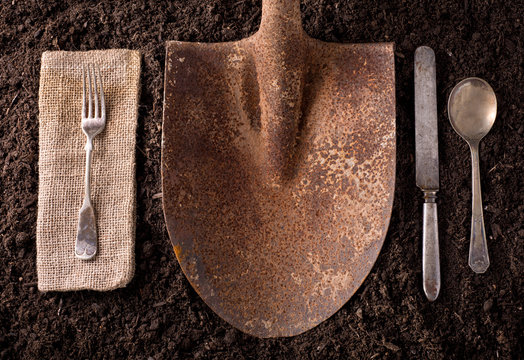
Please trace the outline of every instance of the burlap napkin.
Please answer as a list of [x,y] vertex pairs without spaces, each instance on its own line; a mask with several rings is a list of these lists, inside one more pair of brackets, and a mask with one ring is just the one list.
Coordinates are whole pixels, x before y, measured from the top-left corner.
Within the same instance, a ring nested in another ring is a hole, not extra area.
[[[135,216],[136,202],[135,161],[135,146],[140,74],[140,56],[137,51],[123,50],[105,50],[84,52],[45,52],[42,57],[39,98],[39,185],[37,231],[37,260],[38,288],[42,291],[65,291],[87,289],[102,291],[123,287],[132,279],[134,271]],[[83,201],[84,192],[85,150],[86,137],[81,130],[82,75],[83,64],[98,64],[101,73],[106,102],[106,128],[94,140],[91,179],[92,201],[97,219],[98,241],[98,252],[94,259],[87,261],[75,258],[74,251],[79,211]]]

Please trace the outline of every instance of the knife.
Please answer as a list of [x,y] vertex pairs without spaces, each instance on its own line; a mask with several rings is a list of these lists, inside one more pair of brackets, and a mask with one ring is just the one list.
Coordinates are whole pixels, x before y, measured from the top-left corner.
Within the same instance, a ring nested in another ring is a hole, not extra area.
[[416,184],[424,193],[423,215],[422,258],[423,289],[429,301],[434,301],[438,296],[441,284],[440,271],[437,210],[436,195],[439,188],[438,132],[437,121],[436,76],[435,54],[432,49],[426,46],[416,48],[414,76],[415,86],[415,133],[416,155]]

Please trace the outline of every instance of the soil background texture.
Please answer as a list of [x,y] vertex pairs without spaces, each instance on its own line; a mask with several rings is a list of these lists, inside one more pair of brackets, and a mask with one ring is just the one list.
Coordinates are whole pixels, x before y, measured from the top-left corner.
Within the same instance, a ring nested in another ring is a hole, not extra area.
[[[162,211],[160,166],[165,45],[166,40],[217,42],[238,40],[255,33],[261,21],[261,0],[83,1],[1,0],[0,11],[0,359],[446,359],[518,359],[524,357],[523,275],[524,263],[524,174],[523,170],[524,116],[524,1],[470,0],[407,1],[301,0],[304,29],[312,37],[326,41],[348,43],[395,42],[397,118],[397,177],[393,210],[388,234],[378,260],[360,289],[340,311],[314,329],[293,338],[258,339],[239,332],[213,313],[193,290],[178,265],[167,234]],[[112,48],[138,49],[142,54],[142,83],[137,136],[137,207],[136,275],[127,288],[105,293],[92,292],[42,293],[37,290],[35,233],[38,185],[38,99],[40,56],[46,50],[85,50]],[[423,44],[435,49],[437,65],[440,185],[438,196],[442,283],[440,297],[432,304],[423,295],[421,275],[422,194],[415,184],[413,59],[415,49]],[[489,270],[483,275],[474,274],[467,265],[471,210],[471,166],[468,145],[454,132],[447,117],[446,104],[451,89],[459,80],[474,75],[489,81],[498,96],[498,115],[491,133],[481,142],[480,153],[484,212],[491,262]]]

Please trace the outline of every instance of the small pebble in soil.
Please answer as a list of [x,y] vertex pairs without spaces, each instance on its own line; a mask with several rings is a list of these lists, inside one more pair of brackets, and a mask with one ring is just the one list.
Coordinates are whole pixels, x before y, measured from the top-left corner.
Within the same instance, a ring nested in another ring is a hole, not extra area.
[[500,226],[498,224],[494,223],[491,227],[492,229],[493,237],[496,239],[502,234]]
[[362,319],[363,317],[363,312],[361,308],[359,308],[356,310],[356,314],[359,319]]
[[153,245],[149,242],[145,242],[143,246],[143,253],[145,258],[148,258],[152,256],[154,251],[153,249]]
[[4,241],[4,245],[6,249],[7,251],[15,245],[15,241],[14,241],[13,237],[7,236],[9,237],[5,237]]
[[483,309],[485,312],[489,312],[492,309],[493,305],[493,299],[491,298],[487,300],[486,300],[483,305]]
[[227,331],[224,337],[224,342],[226,345],[230,345],[234,343],[236,341],[237,337],[237,335],[236,330],[232,329],[231,329]]
[[93,312],[97,314],[98,314],[101,308],[100,305],[96,304],[98,303],[93,303],[91,306]]
[[159,319],[157,318],[158,319],[153,319],[150,326],[149,330],[152,331],[154,331],[158,330],[159,326]]
[[16,243],[17,247],[25,247],[29,241],[30,240],[30,236],[26,233],[25,232],[21,232],[17,234],[16,239]]

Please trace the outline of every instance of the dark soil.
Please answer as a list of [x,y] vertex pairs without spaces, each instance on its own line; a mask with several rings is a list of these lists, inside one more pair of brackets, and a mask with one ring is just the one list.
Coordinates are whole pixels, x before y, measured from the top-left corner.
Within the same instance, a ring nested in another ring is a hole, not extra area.
[[[135,359],[200,358],[292,358],[506,359],[523,357],[524,173],[523,169],[524,115],[524,2],[518,1],[443,0],[439,1],[345,1],[305,0],[302,4],[304,27],[312,37],[334,42],[396,42],[397,97],[397,138],[398,146],[396,195],[388,236],[374,268],[358,292],[339,312],[316,328],[294,338],[260,340],[244,334],[229,326],[208,308],[190,286],[176,261],[165,229],[160,198],[153,196],[161,192],[160,157],[165,40],[216,42],[240,39],[256,32],[261,18],[261,0],[158,1],[138,0],[130,2],[3,0],[0,4],[0,322],[0,359],[31,358],[131,358]],[[37,289],[35,235],[38,182],[38,96],[40,57],[44,50],[80,50],[110,48],[135,48],[143,53],[142,94],[139,117],[137,155],[138,209],[137,213],[136,276],[127,288],[111,292],[40,293]],[[421,288],[421,192],[415,187],[414,146],[413,51],[422,44],[434,48],[437,59],[441,188],[439,195],[440,236],[443,285],[439,299],[434,303],[427,302]],[[467,145],[454,133],[446,117],[446,99],[454,84],[466,76],[479,76],[490,82],[498,96],[499,112],[495,125],[481,145],[481,167],[486,229],[489,239],[491,266],[485,275],[475,275],[467,265],[470,213],[470,160]]]

